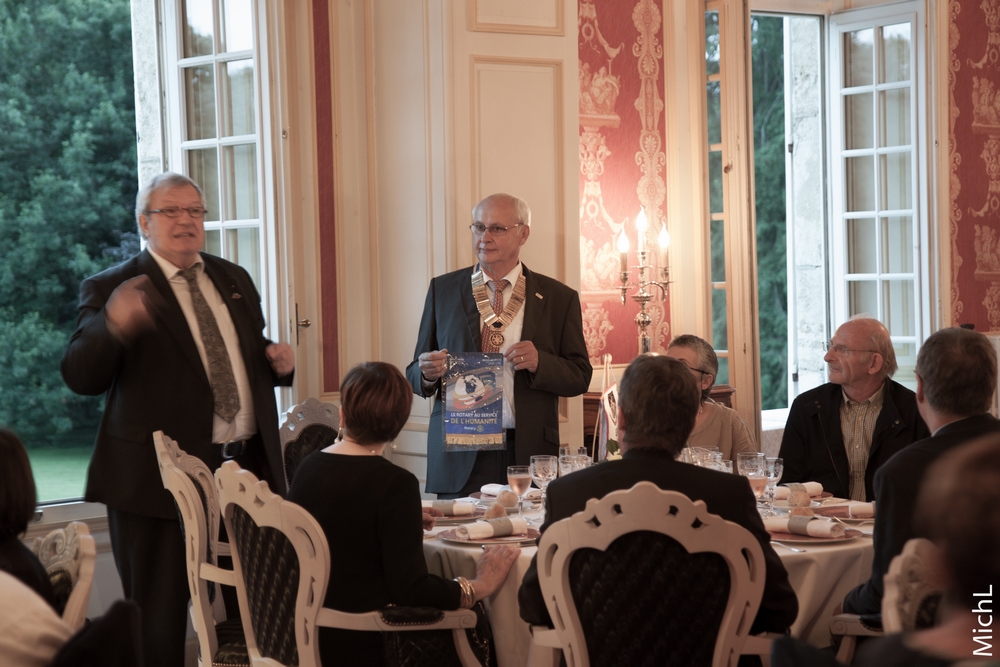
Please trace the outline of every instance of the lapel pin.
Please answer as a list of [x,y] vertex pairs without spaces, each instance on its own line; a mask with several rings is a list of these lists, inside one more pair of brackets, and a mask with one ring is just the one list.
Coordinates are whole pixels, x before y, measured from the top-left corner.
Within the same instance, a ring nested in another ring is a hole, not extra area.
[[242,297],[240,293],[234,292],[231,297],[233,299],[241,299]]
[[540,299],[544,299],[544,296],[537,292],[536,291],[535,296]]

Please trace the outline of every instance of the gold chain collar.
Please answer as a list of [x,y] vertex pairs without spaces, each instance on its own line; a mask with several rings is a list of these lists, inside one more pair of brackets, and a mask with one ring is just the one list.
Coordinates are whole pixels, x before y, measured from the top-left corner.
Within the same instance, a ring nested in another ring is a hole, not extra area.
[[515,283],[512,296],[499,316],[493,310],[482,270],[474,272],[471,279],[473,295],[480,314],[485,324],[491,328],[490,341],[497,348],[501,347],[505,340],[503,332],[512,321],[523,304],[526,296],[526,281],[523,271]]

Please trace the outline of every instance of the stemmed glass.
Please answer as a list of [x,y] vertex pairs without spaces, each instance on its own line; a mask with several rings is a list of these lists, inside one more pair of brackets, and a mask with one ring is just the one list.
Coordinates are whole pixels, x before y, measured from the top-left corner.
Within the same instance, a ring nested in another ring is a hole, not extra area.
[[776,485],[780,479],[783,472],[783,459],[775,457],[767,457],[766,462],[767,488],[770,511],[774,514],[774,505]]
[[545,507],[546,493],[547,485],[558,476],[558,457],[549,455],[538,455],[530,457],[530,462],[531,476],[536,485],[541,489],[541,497],[543,512]]
[[522,498],[527,492],[531,485],[532,479],[531,471],[529,466],[521,465],[507,466],[507,473],[508,483],[511,489],[518,497],[518,517],[523,518]]
[[765,458],[764,453],[748,452],[741,452],[737,454],[737,467],[740,474],[747,477],[755,496],[759,499],[765,490],[768,482]]

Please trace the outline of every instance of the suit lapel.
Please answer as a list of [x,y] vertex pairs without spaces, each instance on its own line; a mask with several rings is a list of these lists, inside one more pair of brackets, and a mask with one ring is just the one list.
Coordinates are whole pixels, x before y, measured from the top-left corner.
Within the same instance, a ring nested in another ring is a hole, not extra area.
[[545,292],[532,272],[522,263],[522,271],[526,278],[525,287],[526,291],[524,307],[524,316],[520,340],[533,340],[536,328],[541,320],[545,305]]
[[462,296],[462,307],[465,312],[468,325],[469,333],[473,341],[473,351],[481,351],[481,341],[480,314],[476,303],[472,293],[471,277],[477,267],[473,267],[468,272],[464,272],[461,278],[463,282],[461,286],[460,292]]
[[138,265],[140,272],[148,276],[163,300],[162,312],[157,313],[157,318],[165,330],[175,339],[189,364],[209,382],[205,369],[186,319],[169,282],[160,267],[146,249],[140,255]]

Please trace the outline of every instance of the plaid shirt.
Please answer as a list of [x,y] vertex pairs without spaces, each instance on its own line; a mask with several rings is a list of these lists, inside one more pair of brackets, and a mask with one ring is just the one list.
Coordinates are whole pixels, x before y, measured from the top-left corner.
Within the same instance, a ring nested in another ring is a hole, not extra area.
[[840,413],[841,425],[844,444],[850,468],[850,491],[851,501],[866,502],[865,474],[877,418],[881,411],[885,392],[885,383],[868,400],[858,403],[850,400],[844,392]]

